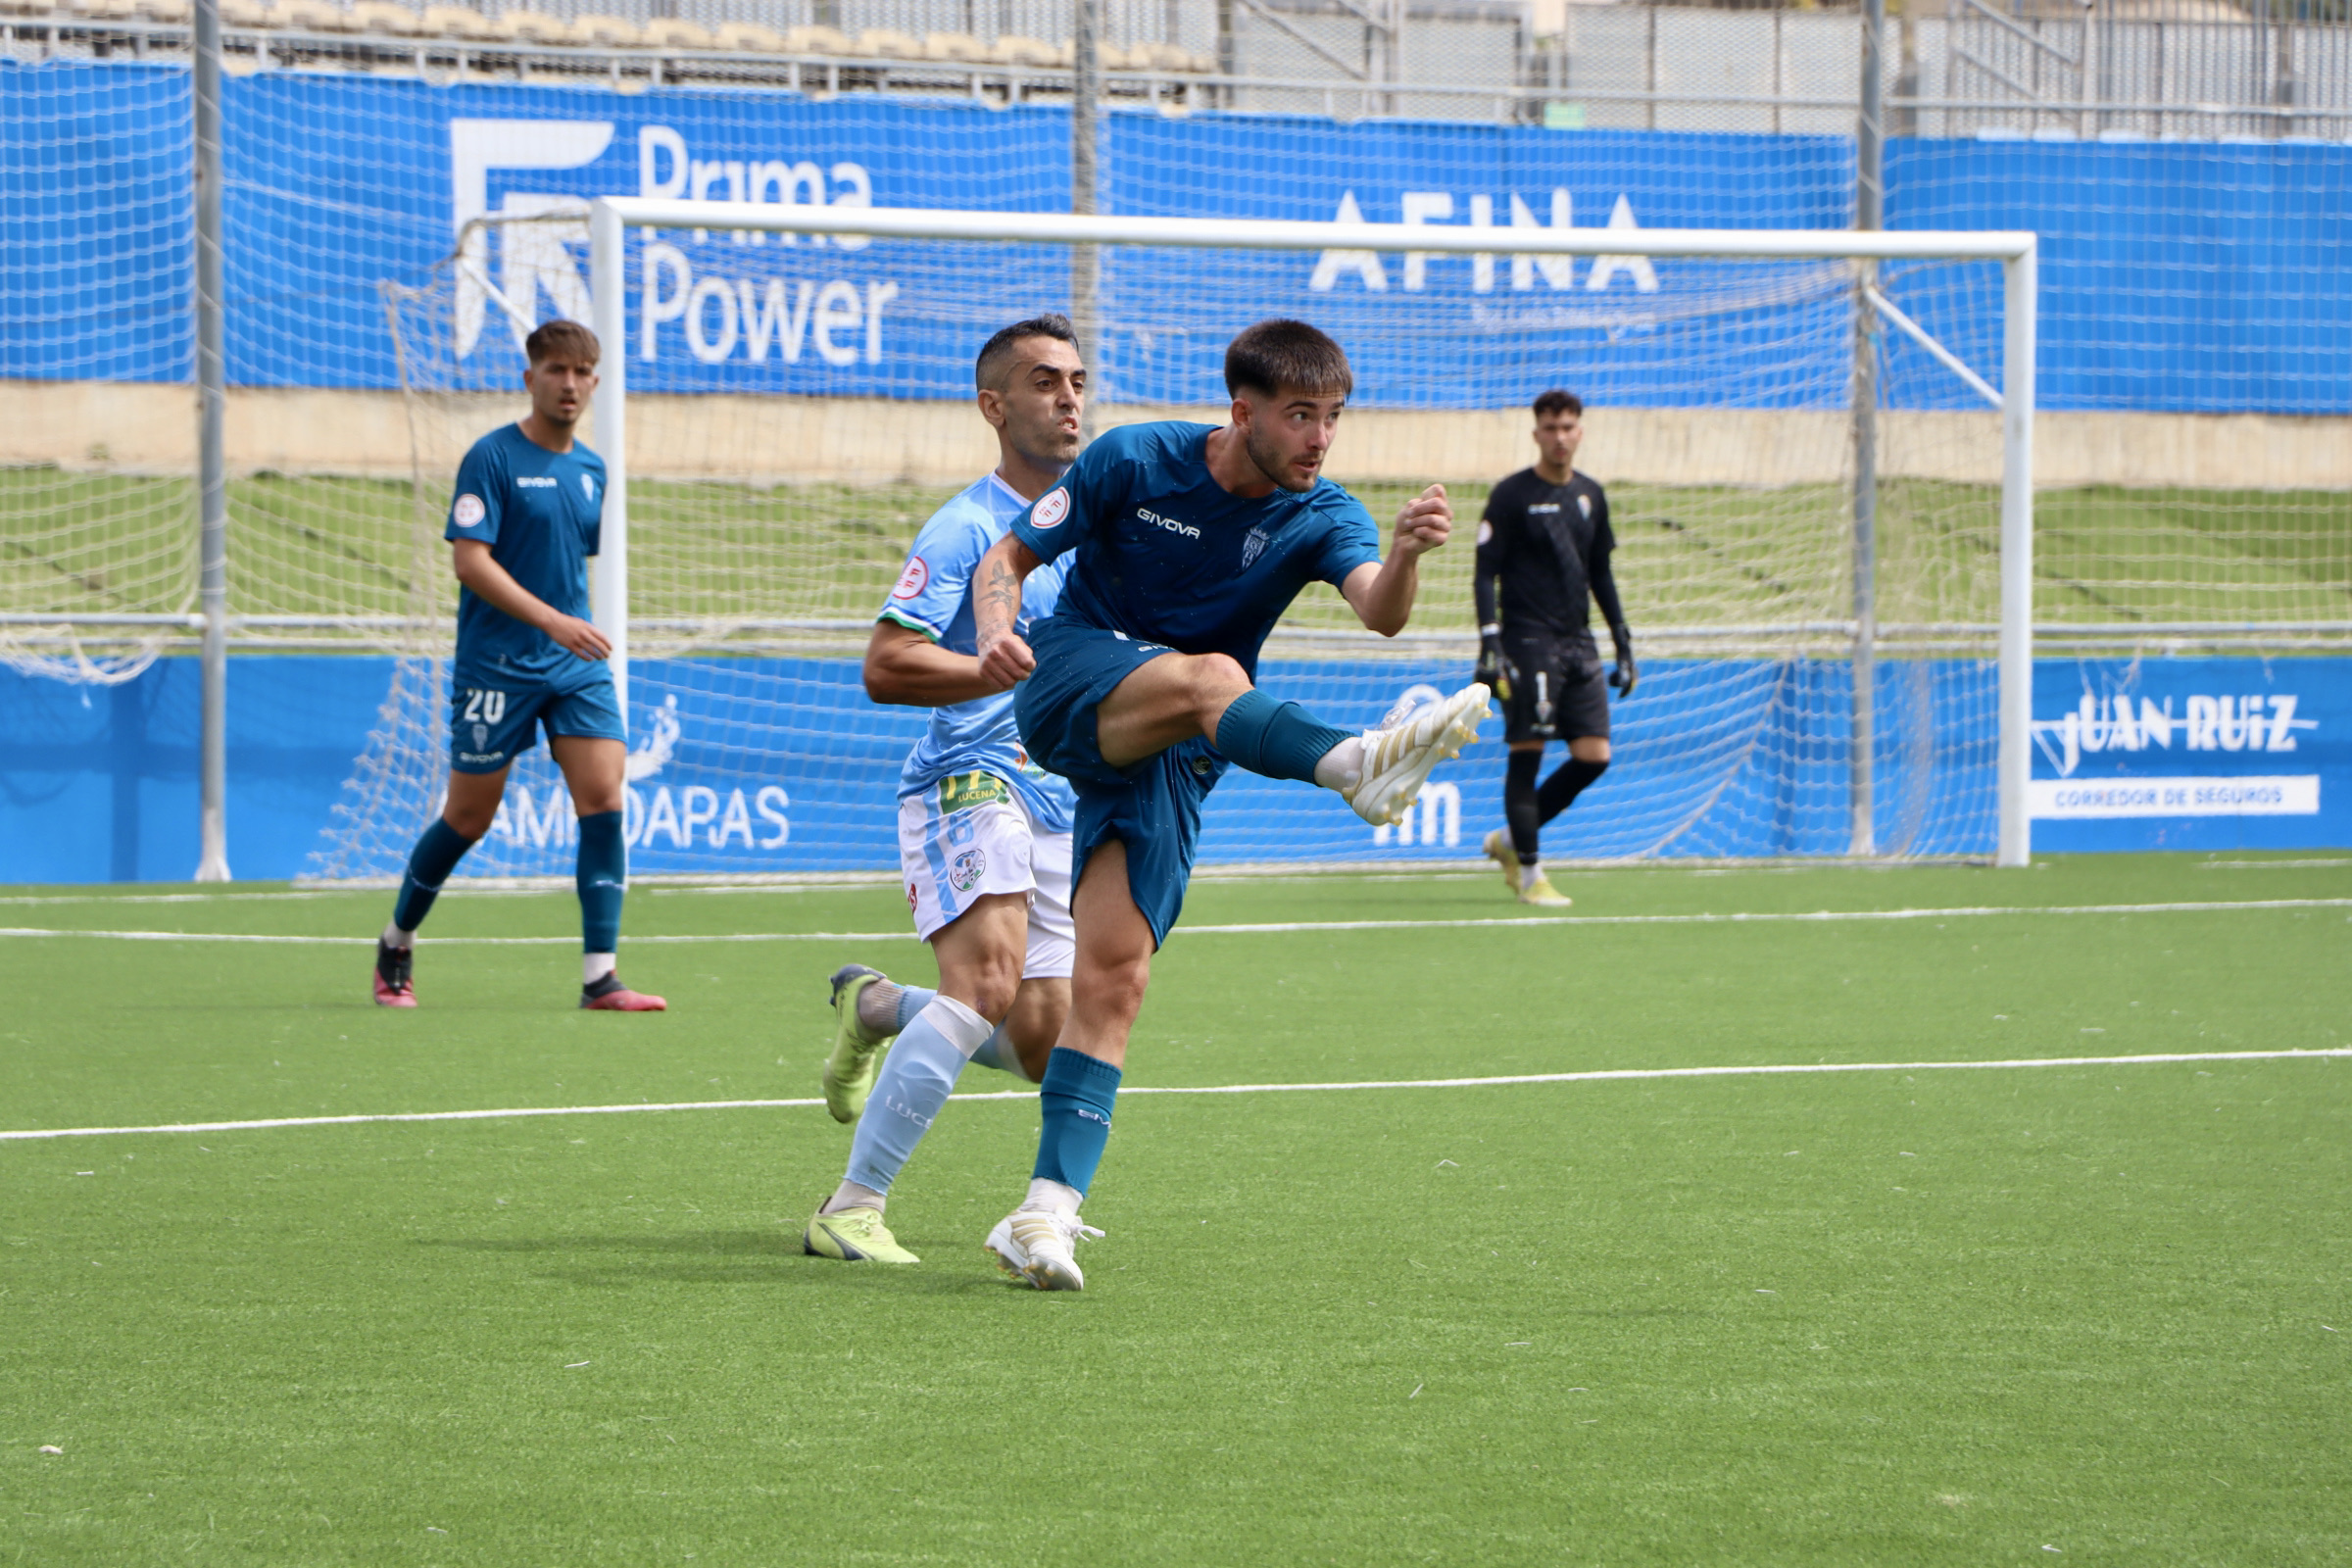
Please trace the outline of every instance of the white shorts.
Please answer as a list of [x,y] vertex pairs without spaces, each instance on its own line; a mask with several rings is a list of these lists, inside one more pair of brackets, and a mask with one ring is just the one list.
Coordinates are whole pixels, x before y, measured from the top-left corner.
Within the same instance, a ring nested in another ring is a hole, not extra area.
[[1072,844],[1071,833],[1041,831],[1017,793],[990,774],[953,775],[918,795],[901,798],[899,826],[903,875],[918,937],[926,941],[961,915],[980,897],[999,894],[1026,894],[1029,907],[1025,977],[1067,978],[1073,968],[1074,931],[1070,909]]

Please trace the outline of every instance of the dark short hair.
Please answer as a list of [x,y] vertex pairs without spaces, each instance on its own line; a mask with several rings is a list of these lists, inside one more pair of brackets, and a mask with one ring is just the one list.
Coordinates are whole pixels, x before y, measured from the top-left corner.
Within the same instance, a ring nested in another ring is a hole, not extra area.
[[1533,413],[1538,419],[1564,413],[1580,418],[1584,410],[1582,400],[1575,394],[1563,389],[1554,388],[1541,393],[1533,402]]
[[1352,372],[1344,349],[1332,338],[1303,320],[1277,318],[1263,320],[1244,330],[1231,341],[1225,357],[1224,373],[1229,394],[1237,396],[1246,388],[1270,396],[1287,391],[1312,396],[1346,396],[1352,391]]
[[1001,378],[1016,345],[1023,340],[1041,337],[1053,339],[1078,346],[1078,339],[1070,319],[1059,312],[1037,316],[1002,328],[990,336],[976,358],[974,371],[976,389],[992,389]]
[[601,362],[601,344],[592,330],[579,322],[567,319],[555,319],[540,324],[526,338],[524,347],[527,363],[535,367],[559,353],[583,358],[591,365]]

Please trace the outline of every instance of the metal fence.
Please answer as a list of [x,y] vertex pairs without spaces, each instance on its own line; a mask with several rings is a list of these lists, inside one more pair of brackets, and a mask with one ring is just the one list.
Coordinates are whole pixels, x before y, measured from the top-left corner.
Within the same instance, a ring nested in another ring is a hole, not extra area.
[[[1100,0],[1107,97],[1254,112],[1511,121],[1555,126],[1852,134],[1861,35],[1857,12],[1526,0]],[[2318,20],[2281,21],[2218,0],[1917,0],[1889,16],[1883,83],[1894,135],[2112,138],[2352,137],[2352,26],[2340,19],[2348,0],[2277,0]],[[570,37],[532,28],[506,46],[435,30],[441,7],[396,28],[377,25],[396,8],[375,2],[341,11],[318,0],[234,1],[228,10],[231,69],[416,69],[425,74],[600,74],[615,80],[728,80],[830,91],[958,92],[993,101],[1068,93],[1073,0],[538,0],[531,13],[579,24]],[[0,53],[20,59],[185,49],[184,0],[0,0]],[[768,40],[671,47],[662,22],[751,23],[774,30]],[[479,0],[479,10],[514,18],[523,10]]]

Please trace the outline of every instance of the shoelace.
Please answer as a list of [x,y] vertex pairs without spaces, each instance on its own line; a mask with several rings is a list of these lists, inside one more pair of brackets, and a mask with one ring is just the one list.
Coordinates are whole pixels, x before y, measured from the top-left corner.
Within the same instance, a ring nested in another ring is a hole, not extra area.
[[1105,1232],[1083,1222],[1076,1214],[1057,1211],[1039,1212],[1031,1209],[1031,1214],[1050,1222],[1065,1243],[1073,1247],[1080,1238],[1103,1239]]

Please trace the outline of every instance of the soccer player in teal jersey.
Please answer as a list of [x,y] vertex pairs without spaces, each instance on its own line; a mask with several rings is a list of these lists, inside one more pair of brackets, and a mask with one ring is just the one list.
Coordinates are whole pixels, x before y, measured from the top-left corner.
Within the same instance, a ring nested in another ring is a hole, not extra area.
[[[1072,1249],[1088,1228],[1077,1214],[1105,1146],[1131,1027],[1142,1004],[1152,956],[1178,915],[1197,845],[1202,801],[1229,764],[1333,789],[1373,824],[1397,821],[1435,765],[1474,739],[1489,692],[1479,683],[1355,736],[1254,689],[1258,649],[1292,600],[1313,580],[1335,585],[1367,628],[1392,637],[1405,627],[1417,590],[1419,557],[1446,542],[1452,519],[1442,486],[1432,485],[1399,512],[1392,554],[1383,562],[1377,525],[1362,504],[1320,474],[1353,377],[1341,346],[1306,322],[1275,318],[1246,329],[1229,346],[1224,367],[1233,421],[1224,428],[1172,420],[1127,426],[1102,435],[982,560],[975,593],[981,675],[1017,691],[1015,713],[1031,756],[1074,784],[1075,957],[1071,1009],[1043,1076],[1041,1144],[1027,1200],[986,1241],[1004,1267],[1047,1291],[1084,1287]],[[1077,558],[1053,616],[1019,634],[1024,577],[1068,554]]]
[[[898,984],[863,964],[847,965],[832,977],[837,1042],[822,1078],[828,1107],[837,1119],[858,1123],[844,1181],[804,1229],[804,1251],[847,1261],[917,1262],[884,1224],[887,1195],[970,1059],[1038,1082],[1068,1009],[1073,942],[1070,907],[1071,788],[1028,760],[1014,722],[1012,694],[980,677],[971,588],[975,566],[1025,507],[1058,479],[1079,452],[1086,370],[1068,318],[1046,315],[1007,326],[988,339],[975,362],[976,405],[999,436],[1000,466],[944,505],[920,531],[869,641],[863,679],[874,701],[932,707],[928,730],[905,762],[898,795],[903,878],[918,936],[931,943],[941,978],[937,992]],[[1050,615],[1066,567],[1056,563],[1031,575],[1023,608],[1030,619]],[[876,1053],[895,1035],[887,1056],[876,1075]]]
[[624,1011],[663,1010],[664,1001],[621,986],[613,969],[627,866],[622,832],[626,735],[607,659],[612,645],[589,620],[587,562],[598,550],[605,486],[604,462],[574,437],[596,384],[600,346],[587,326],[560,319],[542,324],[525,341],[530,415],[482,437],[462,460],[446,530],[461,590],[451,702],[451,768],[445,807],[412,853],[391,920],[378,939],[373,984],[376,1003],[412,1008],[415,935],[454,867],[493,823],[513,761],[545,731],[574,802],[579,835],[577,876],[584,939],[582,1008]]

